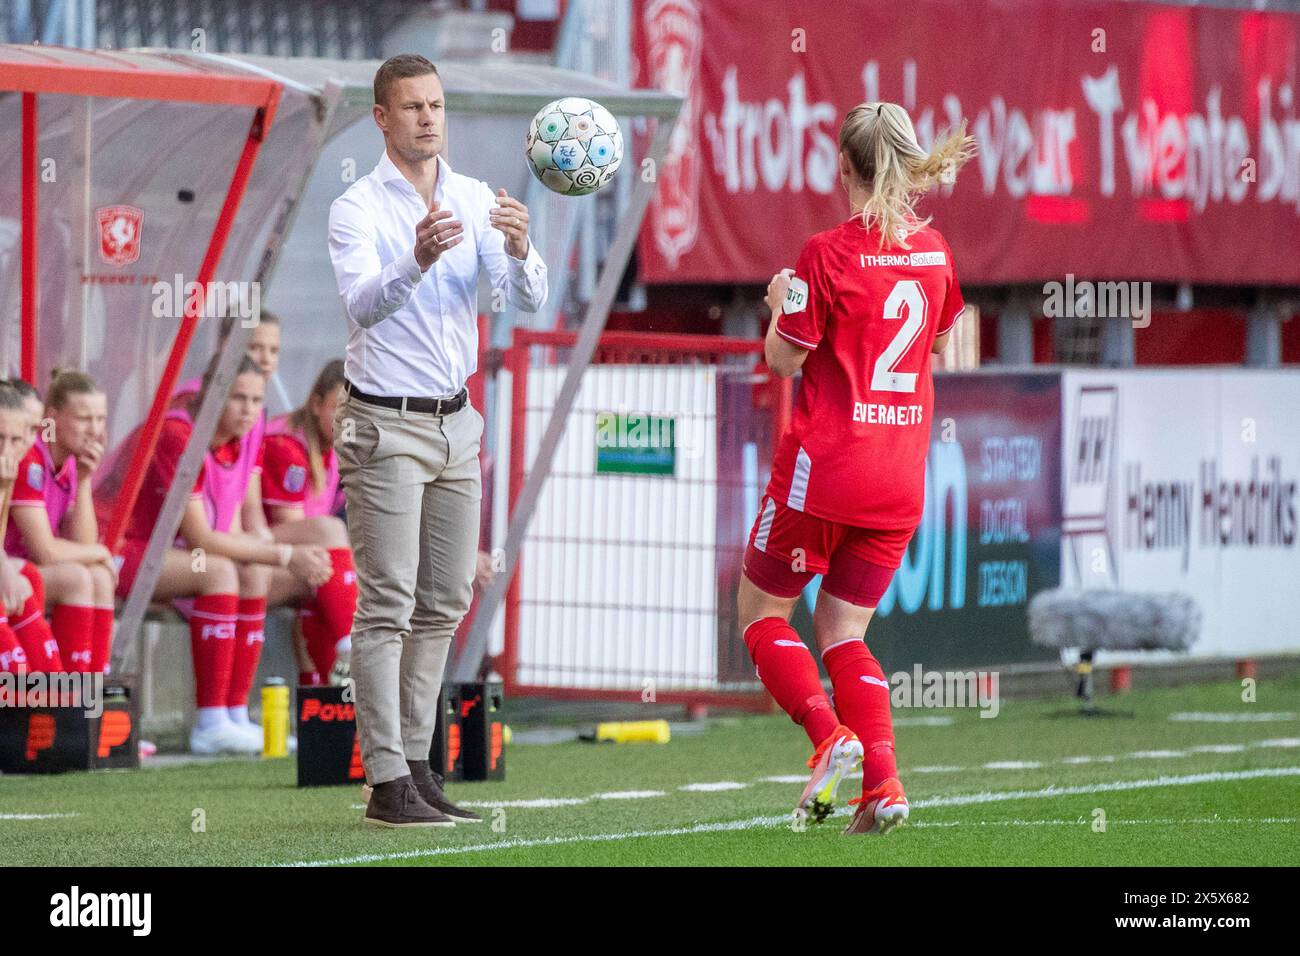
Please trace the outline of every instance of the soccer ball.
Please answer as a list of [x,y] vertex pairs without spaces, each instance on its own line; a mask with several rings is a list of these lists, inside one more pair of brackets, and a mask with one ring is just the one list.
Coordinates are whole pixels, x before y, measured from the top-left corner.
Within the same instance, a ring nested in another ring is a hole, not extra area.
[[548,104],[539,111],[531,122],[525,145],[527,159],[533,172],[546,187],[562,195],[579,196],[595,192],[612,180],[622,160],[624,148],[622,134],[614,117],[600,105],[586,98],[567,97]]

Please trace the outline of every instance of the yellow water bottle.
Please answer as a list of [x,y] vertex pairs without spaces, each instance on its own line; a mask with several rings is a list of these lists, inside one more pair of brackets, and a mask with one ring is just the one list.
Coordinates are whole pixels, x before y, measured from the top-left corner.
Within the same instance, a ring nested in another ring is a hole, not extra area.
[[273,677],[268,679],[262,690],[262,702],[263,758],[278,758],[288,756],[289,715],[289,690],[284,678]]

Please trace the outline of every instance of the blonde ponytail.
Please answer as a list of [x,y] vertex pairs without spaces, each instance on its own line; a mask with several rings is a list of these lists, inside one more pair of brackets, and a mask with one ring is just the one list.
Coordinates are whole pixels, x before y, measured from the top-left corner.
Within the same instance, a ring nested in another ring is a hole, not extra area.
[[905,109],[895,103],[870,102],[860,104],[848,112],[840,131],[839,144],[856,173],[871,190],[861,214],[866,229],[879,228],[881,249],[888,242],[909,249],[907,239],[930,222],[929,218],[918,220],[913,205],[926,191],[941,183],[952,182],[958,169],[975,155],[975,140],[967,135],[964,121],[953,131],[937,139],[931,151],[927,153],[918,144],[912,122]]

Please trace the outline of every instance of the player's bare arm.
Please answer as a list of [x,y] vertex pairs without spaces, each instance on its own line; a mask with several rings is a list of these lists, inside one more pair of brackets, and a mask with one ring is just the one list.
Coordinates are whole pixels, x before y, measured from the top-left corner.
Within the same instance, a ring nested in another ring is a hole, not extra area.
[[765,360],[770,369],[780,377],[786,378],[793,376],[802,367],[810,351],[793,344],[777,333],[777,325],[794,273],[794,269],[786,268],[775,275],[768,286],[765,301],[769,308],[771,315],[764,346]]

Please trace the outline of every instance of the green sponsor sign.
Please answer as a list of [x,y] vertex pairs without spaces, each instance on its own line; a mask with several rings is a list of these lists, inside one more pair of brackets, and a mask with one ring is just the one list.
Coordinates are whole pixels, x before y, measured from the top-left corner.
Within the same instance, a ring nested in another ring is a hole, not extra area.
[[599,412],[596,417],[596,474],[631,474],[673,476],[675,472],[676,449],[674,419],[631,413]]

